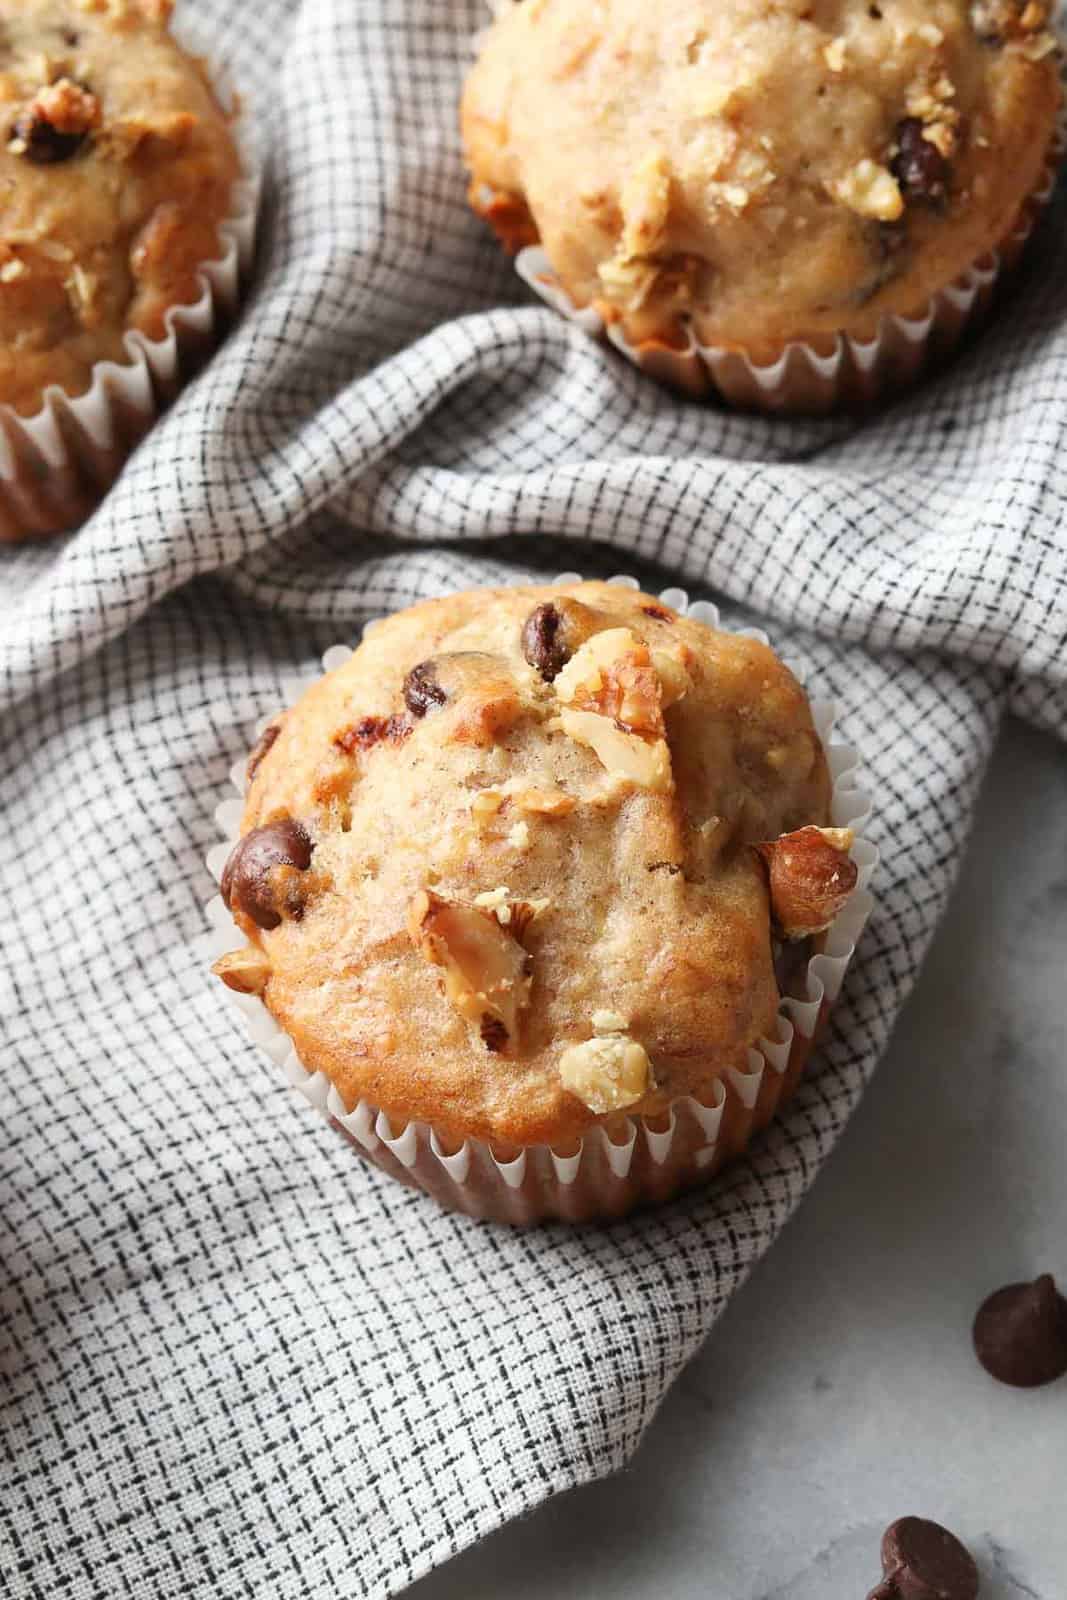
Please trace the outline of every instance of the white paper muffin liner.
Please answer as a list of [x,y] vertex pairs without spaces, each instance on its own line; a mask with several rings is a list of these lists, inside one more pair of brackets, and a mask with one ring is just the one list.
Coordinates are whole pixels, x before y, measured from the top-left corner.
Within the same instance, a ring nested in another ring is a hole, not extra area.
[[[219,224],[220,256],[199,266],[200,293],[195,302],[170,308],[165,315],[166,335],[155,341],[132,329],[124,334],[127,361],[102,361],[93,366],[90,387],[74,398],[56,384],[47,388],[40,411],[25,419],[9,405],[0,405],[0,544],[59,533],[80,525],[116,479],[124,462],[188,379],[220,341],[236,311],[253,254],[259,191],[258,162],[236,90],[226,77],[212,73],[212,87],[221,106],[232,114],[231,129],[241,161],[241,174],[233,185],[230,215]],[[198,41],[179,36],[179,43],[196,54]]]
[[[396,1179],[427,1192],[446,1208],[520,1225],[551,1217],[574,1221],[620,1215],[638,1205],[664,1200],[683,1188],[709,1178],[765,1125],[797,1085],[819,1028],[833,1005],[873,903],[868,884],[879,860],[876,848],[863,834],[871,813],[870,797],[857,785],[858,752],[833,740],[834,708],[830,701],[811,700],[812,716],[827,756],[832,780],[832,824],[851,827],[856,835],[851,854],[860,872],[856,889],[782,998],[775,1033],[749,1052],[745,1070],[731,1069],[703,1103],[688,1095],[673,1102],[666,1117],[618,1116],[564,1151],[541,1145],[498,1154],[489,1142],[469,1138],[457,1149],[423,1121],[394,1128],[383,1110],[363,1099],[350,1112],[325,1074],[306,1071],[293,1044],[258,997],[223,991],[242,1014],[249,1036],[319,1113],[343,1132],[358,1151]],[[205,860],[216,882],[239,832],[247,784],[243,760],[229,774],[236,795],[220,803],[215,814],[222,838]],[[208,902],[210,960],[245,944],[219,895]],[[684,589],[668,588],[659,597],[665,605],[716,628],[721,626],[716,606],[700,601],[690,603]],[[339,645],[325,652],[321,663],[327,672],[349,660],[352,647]],[[299,699],[310,679],[284,684],[286,703]],[[619,576],[608,580],[621,587],[638,588],[634,578]],[[248,1109],[253,1128],[260,1112],[259,1096]],[[561,584],[581,581],[580,575],[567,572],[554,581]],[[768,643],[758,628],[737,631]],[[258,735],[271,719],[268,715],[255,728]]]
[[1022,205],[1012,227],[995,251],[986,253],[912,315],[884,314],[875,335],[866,341],[840,331],[819,342],[787,341],[772,362],[757,362],[740,346],[702,345],[688,328],[683,349],[655,340],[632,344],[619,325],[606,323],[594,307],[576,308],[560,283],[545,252],[538,246],[525,247],[515,256],[515,270],[545,302],[592,337],[604,337],[631,362],[652,377],[696,397],[716,396],[737,409],[799,415],[868,409],[910,385],[932,361],[946,357],[989,310],[999,281],[1018,259],[1053,189],[1065,144],[1063,109],[1038,187]]

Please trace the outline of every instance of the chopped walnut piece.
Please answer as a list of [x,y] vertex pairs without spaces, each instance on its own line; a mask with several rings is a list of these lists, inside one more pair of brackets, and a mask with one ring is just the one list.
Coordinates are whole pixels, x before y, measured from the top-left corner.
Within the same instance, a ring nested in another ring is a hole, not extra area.
[[785,939],[794,940],[811,936],[829,927],[855,888],[859,872],[849,856],[853,840],[853,830],[807,826],[770,842],[753,846],[766,864],[772,913],[778,930]]
[[663,684],[645,644],[627,627],[599,632],[582,645],[556,679],[556,690],[561,703],[560,723],[567,736],[590,747],[607,770],[655,792],[668,792],[672,786],[671,766],[662,715]]
[[562,817],[573,811],[577,803],[574,797],[560,790],[544,790],[536,788],[518,790],[509,797],[516,809],[530,813],[554,817]]
[[471,800],[470,808],[473,819],[479,826],[483,826],[499,813],[508,797],[501,791],[492,789],[485,789],[477,792]]
[[561,710],[560,723],[563,730],[570,738],[591,748],[606,770],[613,775],[630,781],[640,787],[656,793],[671,792],[673,781],[669,750],[665,739],[652,739],[620,729],[610,718],[593,712],[577,711],[566,707]]
[[509,906],[509,927],[502,927],[497,910],[447,901],[432,891],[420,891],[411,904],[407,924],[409,937],[430,963],[442,969],[446,997],[461,1016],[479,1030],[486,1045],[496,1052],[517,1046],[521,1012],[528,1002],[531,981],[528,955],[519,942],[519,934],[530,918],[519,916],[519,903]]
[[558,698],[565,705],[609,717],[623,730],[663,737],[662,686],[647,648],[629,628],[613,628],[596,634],[579,649],[557,677],[555,685]]
[[641,1100],[650,1087],[651,1078],[649,1057],[643,1046],[622,1032],[597,1033],[588,1040],[568,1047],[559,1058],[559,1076],[563,1088],[578,1098],[597,1115],[620,1111]]
[[665,709],[685,696],[691,684],[687,663],[691,656],[687,648],[682,645],[678,652],[656,649],[651,650],[651,659],[660,683],[661,708]]
[[271,974],[270,964],[263,952],[253,946],[247,946],[242,949],[224,954],[213,964],[212,971],[230,988],[240,993],[261,995]]
[[493,913],[502,926],[510,928],[516,938],[520,937],[530,922],[549,906],[550,901],[546,898],[529,901],[511,899],[509,888],[500,885],[496,889],[482,892],[474,897],[473,905]]
[[839,180],[829,186],[831,194],[859,215],[885,221],[894,221],[902,215],[904,203],[897,180],[889,170],[869,158],[863,158]]
[[620,203],[624,224],[618,255],[624,260],[647,255],[658,247],[666,229],[670,200],[670,169],[666,158],[660,151],[650,155],[630,173],[622,185]]

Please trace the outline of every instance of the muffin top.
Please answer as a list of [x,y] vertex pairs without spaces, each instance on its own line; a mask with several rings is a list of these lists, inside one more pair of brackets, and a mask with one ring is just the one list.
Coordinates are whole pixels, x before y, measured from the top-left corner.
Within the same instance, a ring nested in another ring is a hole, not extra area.
[[222,895],[251,944],[215,965],[230,986],[261,995],[310,1071],[324,1071],[351,1110],[362,1096],[400,1122],[423,1119],[449,1136],[556,1145],[625,1110],[654,1114],[685,1093],[704,1097],[773,1025],[779,999],[774,960],[777,938],[803,939],[829,924],[855,882],[848,831],[829,828],[830,777],[806,698],[793,676],[763,643],[713,630],[636,591],[591,583],[468,592],[425,603],[374,626],[345,665],[327,675],[270,727],[254,754],[242,835],[223,872]]
[[74,396],[86,390],[96,361],[127,359],[122,335],[133,328],[154,339],[163,336],[166,309],[198,298],[197,266],[220,255],[218,224],[226,216],[239,162],[227,122],[200,63],[184,53],[167,32],[171,0],[0,0],[0,400],[27,416],[38,410],[46,386],[55,383]]
[[1060,104],[1057,53],[1044,0],[680,0],[665,10],[641,0],[605,0],[593,7],[570,0],[503,0],[466,85],[462,116],[473,203],[511,248],[540,240],[571,300],[621,324],[633,343],[653,338],[678,345],[689,323],[701,342],[771,356],[784,340],[846,331],[871,336],[884,312],[911,313],[1009,234],[1025,199],[1040,183]]

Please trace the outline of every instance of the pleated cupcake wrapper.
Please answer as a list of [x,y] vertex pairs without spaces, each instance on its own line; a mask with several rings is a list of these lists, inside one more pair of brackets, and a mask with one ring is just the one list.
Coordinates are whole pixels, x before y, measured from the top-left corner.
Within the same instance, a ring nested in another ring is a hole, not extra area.
[[[220,256],[199,267],[200,294],[194,302],[167,310],[164,337],[154,341],[134,329],[123,335],[127,361],[102,361],[93,366],[90,387],[81,395],[72,398],[58,384],[47,388],[40,411],[26,419],[8,405],[0,405],[0,543],[50,535],[74,528],[90,514],[117,476],[124,462],[194,371],[216,347],[238,307],[243,282],[252,261],[259,194],[258,164],[245,119],[236,114],[230,126],[241,158],[242,174],[233,186],[230,215],[219,226]],[[213,73],[212,84],[221,106],[234,112],[240,103],[229,79]],[[182,40],[195,53],[196,41]]]
[[[774,1034],[749,1051],[745,1069],[730,1069],[704,1103],[688,1095],[675,1101],[665,1117],[620,1116],[588,1133],[572,1151],[533,1146],[498,1156],[489,1142],[469,1138],[457,1149],[425,1121],[395,1128],[385,1111],[363,1099],[350,1112],[325,1074],[306,1071],[294,1046],[258,997],[223,991],[243,1015],[248,1034],[319,1114],[345,1134],[356,1150],[399,1181],[428,1193],[446,1208],[520,1225],[551,1217],[577,1221],[620,1215],[638,1205],[664,1200],[685,1187],[708,1179],[766,1125],[798,1084],[819,1028],[836,1000],[855,947],[874,903],[867,886],[878,862],[877,849],[862,834],[871,812],[870,798],[857,786],[858,757],[851,747],[831,741],[835,710],[829,701],[812,700],[813,719],[827,755],[832,781],[832,823],[855,830],[852,856],[859,870],[858,886],[781,1003]],[[239,833],[246,784],[243,760],[229,774],[238,796],[221,802],[215,816],[224,839],[207,854],[207,865],[216,881]],[[244,944],[220,896],[207,903],[212,959]],[[669,587],[659,596],[663,603],[715,628],[721,625],[716,607],[703,601],[690,603],[684,590]],[[350,658],[350,646],[335,646],[322,657],[323,669],[331,671]],[[286,705],[298,699],[311,680],[299,679],[283,685]],[[637,588],[636,580],[621,576],[608,580],[622,587]],[[567,573],[554,580],[560,584],[582,581],[579,574]],[[739,633],[768,642],[760,629],[741,629]],[[264,717],[255,730],[260,733],[272,718]]]
[[800,340],[783,343],[773,362],[758,362],[741,346],[701,345],[689,328],[684,349],[654,340],[632,344],[618,324],[607,323],[593,307],[576,307],[559,281],[545,252],[538,246],[523,248],[514,259],[520,277],[548,304],[592,337],[604,337],[636,366],[658,380],[699,398],[714,394],[738,409],[802,415],[871,407],[909,385],[932,359],[946,356],[989,309],[998,281],[1016,263],[1053,189],[1066,141],[1063,108],[1039,185],[1023,204],[1013,225],[996,250],[981,257],[912,315],[885,314],[874,337],[866,341],[839,332],[818,343]]

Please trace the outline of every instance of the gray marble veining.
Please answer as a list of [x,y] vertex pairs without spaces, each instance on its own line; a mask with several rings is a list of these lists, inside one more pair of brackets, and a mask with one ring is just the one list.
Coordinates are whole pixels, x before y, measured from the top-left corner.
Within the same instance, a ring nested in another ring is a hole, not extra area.
[[421,1600],[862,1600],[879,1575],[878,1544],[886,1523],[907,1512],[935,1517],[965,1539],[983,1570],[982,1600],[1063,1600],[1067,1593],[1067,1380],[1031,1393],[999,1387],[976,1366],[969,1345],[970,1318],[983,1295],[1001,1283],[1049,1269],[1067,1281],[1067,754],[1052,742],[1010,725],[994,762],[957,894],[875,1081],[813,1192],[670,1394],[631,1468],[619,1477],[564,1497],[464,1554],[408,1592]]

